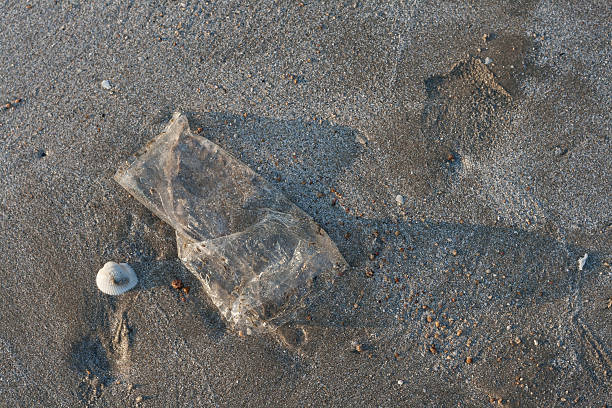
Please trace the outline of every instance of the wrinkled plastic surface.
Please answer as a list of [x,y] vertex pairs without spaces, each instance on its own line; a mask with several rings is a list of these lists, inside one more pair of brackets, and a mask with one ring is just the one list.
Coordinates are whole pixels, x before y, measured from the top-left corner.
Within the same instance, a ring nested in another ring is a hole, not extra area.
[[138,200],[175,229],[179,257],[184,264],[202,283],[205,290],[231,327],[238,330],[243,329],[269,330],[290,320],[306,299],[316,296],[335,276],[334,269],[345,267],[346,263],[327,233],[305,213],[247,166],[207,139],[193,134],[184,115],[175,113],[165,130],[118,170],[114,178]]

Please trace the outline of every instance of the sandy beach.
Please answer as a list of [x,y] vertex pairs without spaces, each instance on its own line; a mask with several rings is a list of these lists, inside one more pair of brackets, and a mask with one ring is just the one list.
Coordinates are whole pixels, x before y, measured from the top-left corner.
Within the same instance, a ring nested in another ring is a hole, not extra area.
[[[412,407],[612,407],[612,207],[611,114],[612,6],[609,1],[590,0],[571,4],[542,0],[462,2],[438,1],[259,2],[251,5],[236,1],[90,2],[72,1],[1,2],[0,34],[0,407],[301,407],[305,406]],[[241,336],[230,329],[194,275],[177,258],[175,231],[112,180],[119,166],[163,130],[175,111],[186,114],[193,132],[216,143],[272,184],[325,230],[350,267],[289,323],[272,333]],[[138,286],[121,296],[108,296],[96,288],[96,272],[108,261],[129,262],[138,277]],[[170,284],[177,278],[191,289],[185,297]]]

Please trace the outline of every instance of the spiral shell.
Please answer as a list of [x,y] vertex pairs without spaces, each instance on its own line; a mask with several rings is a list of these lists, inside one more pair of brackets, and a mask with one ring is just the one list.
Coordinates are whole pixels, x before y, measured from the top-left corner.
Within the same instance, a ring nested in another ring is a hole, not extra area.
[[96,282],[99,290],[106,294],[115,296],[122,294],[130,290],[137,284],[138,280],[136,275],[132,268],[126,263],[118,264],[114,262],[107,262],[98,272]]

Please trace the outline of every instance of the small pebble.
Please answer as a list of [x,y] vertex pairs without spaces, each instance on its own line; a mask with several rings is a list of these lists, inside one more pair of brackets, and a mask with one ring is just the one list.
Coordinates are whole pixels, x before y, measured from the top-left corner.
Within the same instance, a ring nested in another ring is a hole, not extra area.
[[142,396],[138,396],[137,398],[136,396],[135,402],[137,403],[141,403],[143,401],[143,397]]
[[397,381],[398,386],[399,385],[403,385],[404,383],[404,381],[400,379],[400,380]]
[[103,80],[101,83],[101,87],[106,90],[110,90],[111,89],[111,85],[109,80]]
[[579,271],[582,271],[585,265],[588,258],[588,254],[585,253],[584,256],[578,259],[578,267]]
[[490,57],[486,57],[484,61],[485,65],[488,65],[492,63],[492,59]]
[[179,290],[183,288],[183,284],[181,280],[177,278],[171,282],[171,286],[175,289]]
[[401,206],[402,205],[404,204],[404,200],[403,196],[398,194],[395,198],[396,203]]

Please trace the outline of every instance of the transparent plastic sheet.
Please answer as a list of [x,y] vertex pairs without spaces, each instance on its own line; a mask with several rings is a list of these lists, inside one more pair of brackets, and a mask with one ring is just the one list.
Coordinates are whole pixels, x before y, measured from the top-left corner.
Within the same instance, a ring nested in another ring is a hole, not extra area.
[[205,290],[233,330],[267,331],[291,320],[297,310],[332,283],[337,269],[346,267],[346,262],[326,232],[305,213],[247,166],[204,137],[191,134],[186,116],[176,112],[164,131],[149,143],[117,171],[115,180],[155,214],[173,227],[176,231],[178,255],[182,262],[202,283]]

